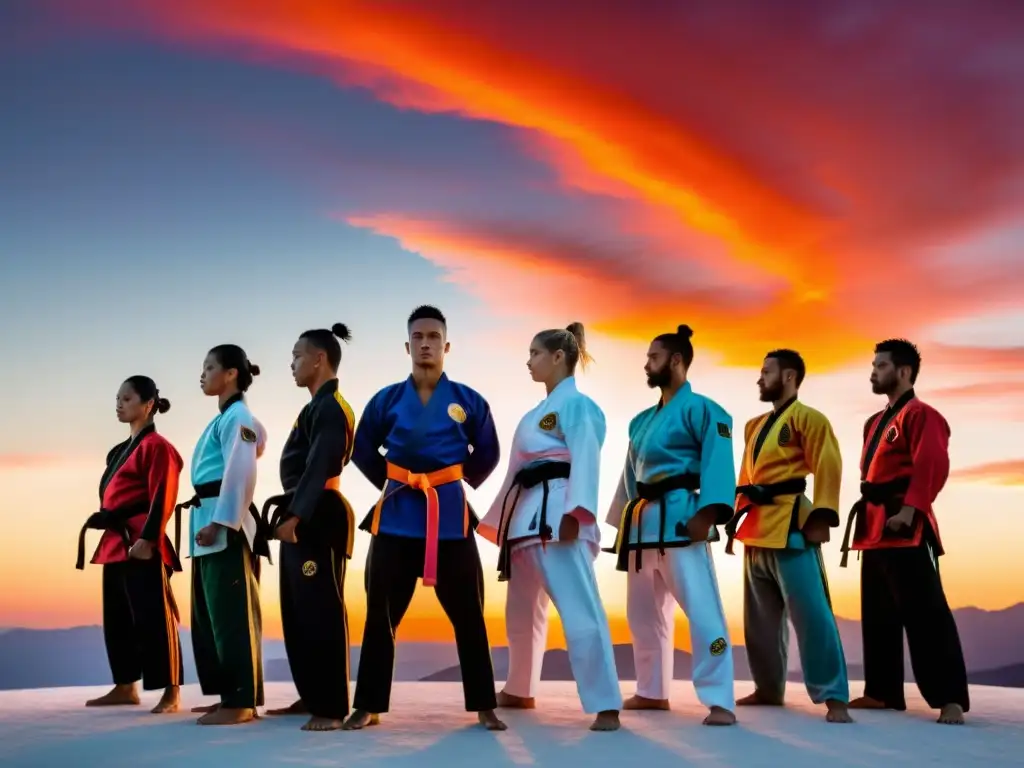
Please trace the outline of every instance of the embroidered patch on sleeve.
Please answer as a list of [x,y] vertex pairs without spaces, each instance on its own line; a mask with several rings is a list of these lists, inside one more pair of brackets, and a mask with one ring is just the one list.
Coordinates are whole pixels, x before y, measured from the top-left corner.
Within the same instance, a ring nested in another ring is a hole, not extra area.
[[717,422],[717,431],[719,435],[724,438],[731,438],[731,431],[729,425],[723,422]]
[[539,425],[540,428],[545,431],[550,431],[554,429],[557,423],[557,418],[556,413],[552,412],[547,414],[540,420]]
[[792,438],[792,433],[788,424],[783,424],[778,435],[778,443],[780,447],[788,445]]
[[724,637],[719,637],[710,644],[709,650],[712,656],[720,656],[727,650],[727,643]]
[[257,435],[255,431],[245,426],[241,426],[240,433],[241,440],[245,442],[256,443],[257,441]]

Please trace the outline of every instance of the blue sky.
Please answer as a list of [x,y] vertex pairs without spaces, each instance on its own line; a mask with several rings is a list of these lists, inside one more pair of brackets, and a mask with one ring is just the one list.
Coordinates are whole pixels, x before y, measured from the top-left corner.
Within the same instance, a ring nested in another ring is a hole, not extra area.
[[[821,9],[797,3],[789,31],[767,25],[739,34],[733,2],[695,21],[648,3],[635,14],[570,18],[560,10],[481,9],[451,0],[415,12],[390,4],[346,4],[366,36],[358,37],[329,14],[314,25],[277,0],[259,0],[246,15],[229,2],[78,6],[60,0],[16,1],[0,9],[0,189],[0,354],[8,362],[0,385],[0,474],[13,508],[34,510],[9,522],[15,535],[51,535],[64,552],[93,504],[103,454],[123,436],[111,407],[119,382],[135,372],[153,376],[174,406],[159,424],[186,458],[214,408],[198,391],[199,364],[213,344],[239,343],[264,370],[249,399],[271,435],[257,496],[277,490],[276,455],[305,396],[289,379],[290,348],[299,331],[345,321],[356,336],[345,352],[341,385],[358,413],[376,389],[406,375],[405,317],[417,303],[436,303],[450,316],[452,373],[490,398],[506,445],[520,415],[540,398],[522,368],[532,333],[581,319],[588,327],[597,366],[582,382],[609,416],[601,501],[608,502],[621,465],[628,419],[652,400],[641,372],[647,339],[684,321],[697,328],[695,386],[724,403],[739,424],[761,411],[753,382],[765,345],[806,349],[812,369],[803,396],[834,419],[848,465],[844,504],[853,501],[860,424],[879,404],[866,387],[873,339],[909,334],[926,350],[921,389],[954,423],[953,467],[984,473],[983,483],[954,482],[946,491],[955,599],[999,605],[1024,598],[1010,587],[983,594],[993,576],[1018,566],[1008,538],[991,544],[991,525],[1014,532],[1023,476],[1024,360],[1020,290],[1024,169],[1024,115],[1012,97],[1024,56],[987,11],[962,20],[949,10],[913,20],[891,9],[844,21],[848,45],[821,59],[840,22]],[[97,596],[94,574],[54,576],[42,608],[0,603],[0,621],[60,622],[62,596],[74,594],[88,616]],[[17,539],[0,547],[1,584],[36,556]],[[728,603],[738,610],[739,569],[735,557],[720,566]],[[355,472],[346,480],[357,510],[373,501],[370,486]],[[612,604],[621,608],[621,582],[605,562],[599,567]],[[834,574],[848,607],[856,605],[855,570]],[[614,51],[605,44],[608,25],[634,35]],[[927,44],[927,32],[960,51],[956,62]],[[795,78],[807,56],[821,63],[813,77]],[[889,79],[856,66],[868,52]],[[452,44],[450,29],[470,34],[476,47]],[[741,51],[747,66],[709,66]],[[489,504],[498,475],[476,499]],[[998,52],[1004,68],[985,65]]]

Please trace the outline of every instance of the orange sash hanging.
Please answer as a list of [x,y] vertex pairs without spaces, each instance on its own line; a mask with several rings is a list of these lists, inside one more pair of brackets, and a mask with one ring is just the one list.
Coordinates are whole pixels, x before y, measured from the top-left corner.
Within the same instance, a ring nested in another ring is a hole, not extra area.
[[[429,473],[415,473],[388,462],[387,467],[387,475],[388,479],[423,492],[426,498],[426,520],[425,553],[423,575],[423,585],[428,586],[436,586],[439,536],[439,500],[435,487],[463,480],[463,465],[454,465]],[[383,503],[390,494],[383,493],[374,508],[370,531],[371,535],[377,535]],[[391,492],[398,491],[401,486]]]

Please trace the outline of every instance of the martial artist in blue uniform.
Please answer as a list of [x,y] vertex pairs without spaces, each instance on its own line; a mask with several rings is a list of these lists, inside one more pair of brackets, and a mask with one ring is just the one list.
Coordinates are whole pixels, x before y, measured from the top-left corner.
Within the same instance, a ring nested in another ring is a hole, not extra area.
[[[356,431],[353,463],[383,494],[361,527],[374,535],[367,567],[367,612],[352,714],[346,722],[345,729],[358,729],[375,722],[377,713],[388,712],[394,665],[395,633],[411,601],[419,577],[434,590],[453,627],[461,666],[466,710],[477,712],[481,723],[491,730],[505,730],[493,711],[497,705],[489,643],[483,613],[484,592],[482,567],[473,531],[477,521],[468,504],[462,481],[477,489],[491,474],[499,461],[498,439],[487,401],[470,387],[450,381],[443,372],[444,357],[448,350],[446,319],[436,307],[421,306],[409,316],[407,351],[412,357],[413,371],[408,379],[380,390],[365,407]],[[386,459],[378,450],[385,447]]]

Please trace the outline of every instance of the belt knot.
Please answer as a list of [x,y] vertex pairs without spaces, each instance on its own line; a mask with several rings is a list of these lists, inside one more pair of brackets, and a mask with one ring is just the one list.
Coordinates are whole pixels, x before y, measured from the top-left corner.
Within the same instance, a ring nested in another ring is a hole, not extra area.
[[409,473],[406,485],[422,491],[426,491],[432,487],[429,476],[424,473]]

